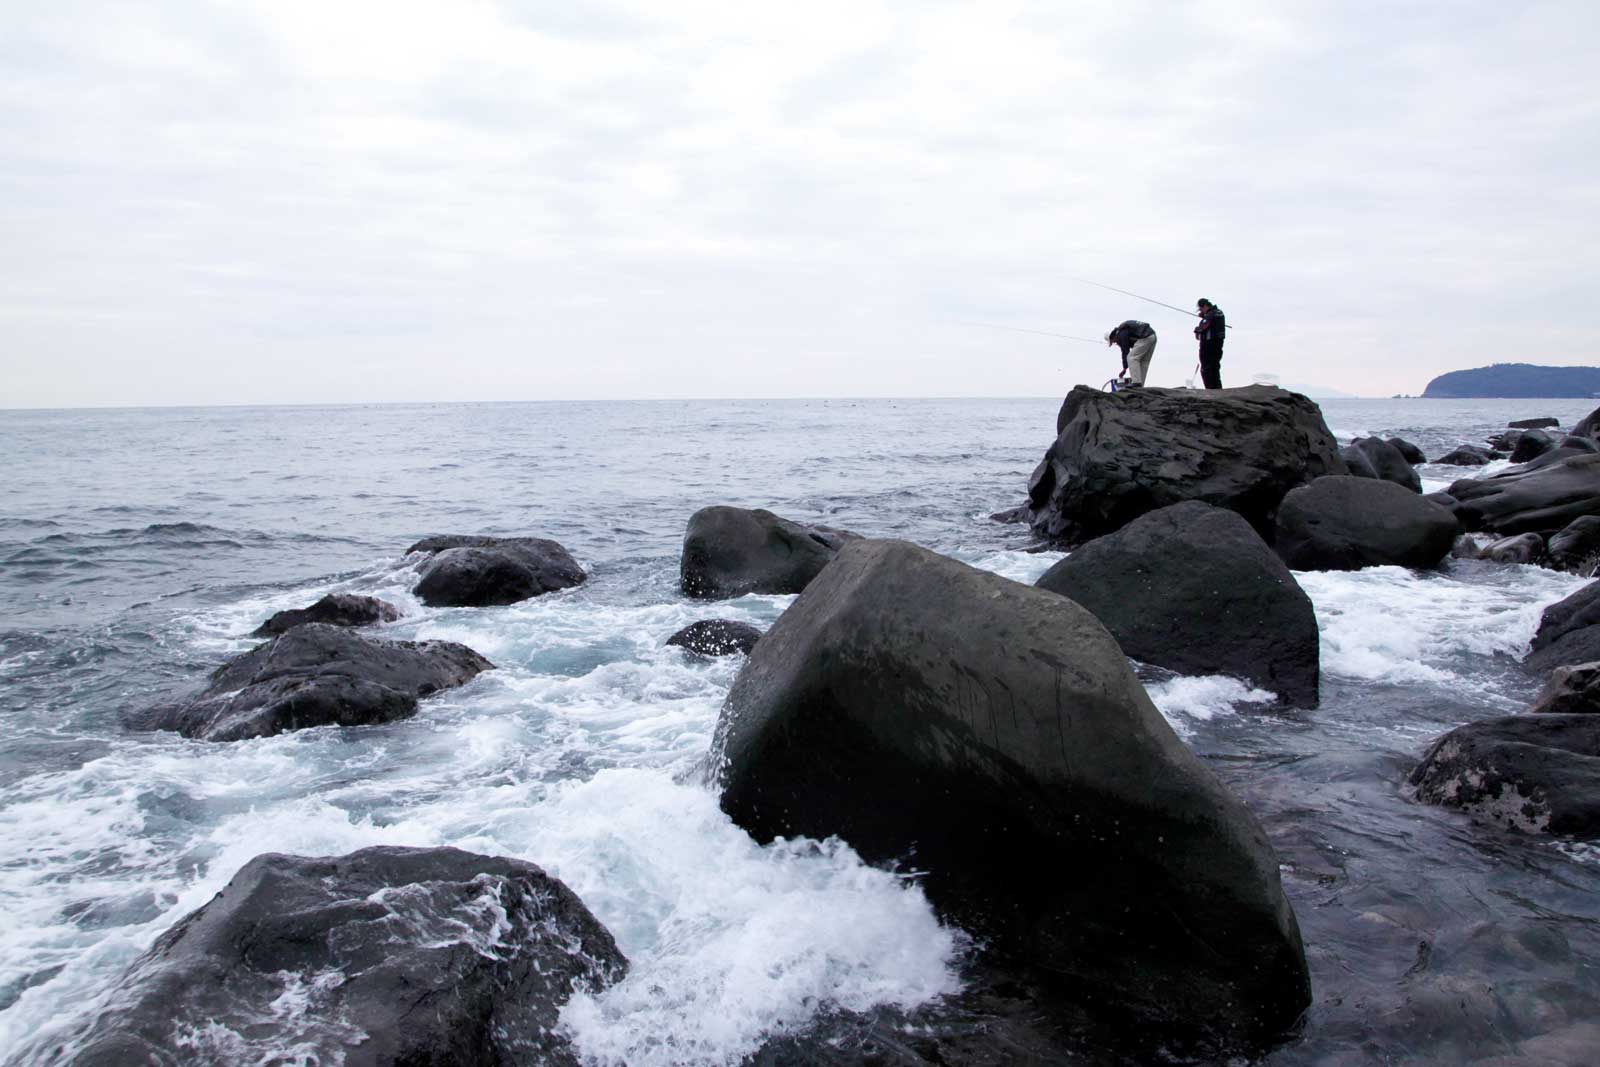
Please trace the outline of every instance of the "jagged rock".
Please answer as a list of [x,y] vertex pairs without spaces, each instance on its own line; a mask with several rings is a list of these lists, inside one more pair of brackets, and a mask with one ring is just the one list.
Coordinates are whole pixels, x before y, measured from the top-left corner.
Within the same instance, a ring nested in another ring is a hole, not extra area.
[[1346,473],[1345,465],[1316,405],[1303,396],[1266,385],[1218,390],[1143,388],[1109,393],[1079,385],[1066,397],[1057,421],[1058,435],[1029,481],[1034,532],[1054,542],[1078,543],[1115,530],[1144,513],[1187,500],[1197,500],[1241,513],[1259,531],[1270,530],[1270,514],[1287,491],[1325,473]]
[[1450,511],[1391,482],[1344,476],[1327,476],[1287,493],[1278,511],[1274,548],[1288,566],[1298,570],[1352,570],[1367,566],[1394,565],[1416,568],[1432,568],[1449,553],[1459,529]]
[[1403,486],[1417,493],[1421,493],[1421,480],[1403,454],[1392,444],[1376,437],[1356,438],[1350,445],[1340,451],[1352,476],[1375,478],[1390,481]]
[[1511,460],[1515,463],[1523,463],[1536,458],[1556,448],[1556,442],[1550,435],[1542,430],[1532,429],[1523,432],[1511,451]]
[[1466,466],[1479,466],[1486,465],[1493,461],[1494,457],[1489,450],[1472,445],[1461,445],[1434,461],[1439,464]]
[[559,1009],[577,991],[596,991],[623,977],[628,965],[611,936],[570,889],[531,863],[443,848],[375,847],[340,857],[259,856],[245,865],[222,892],[160,937],[129,969],[110,1005],[97,1016],[71,1062],[77,1067],[127,1067],[134,1064],[334,1063],[357,1067],[532,1063],[578,1067],[579,1061],[558,1024]]
[[1509,470],[1484,478],[1456,480],[1447,490],[1458,502],[1456,517],[1467,531],[1486,530],[1503,535],[1531,532],[1552,534],[1582,515],[1600,514],[1600,455],[1580,453],[1563,456],[1557,451],[1536,459],[1526,467]]
[[1508,427],[1518,429],[1527,429],[1550,428],[1558,427],[1560,423],[1558,419],[1553,417],[1540,417],[1512,421],[1508,422]]
[[[1207,1036],[1239,1045],[1270,1040],[1296,1019],[1309,1000],[1307,972],[1294,916],[1280,887],[1276,858],[1254,819],[1174,733],[1150,702],[1114,640],[1089,613],[1065,597],[1012,582],[902,542],[866,541],[849,543],[758,643],[723,706],[709,763],[725,812],[757,839],[839,836],[871,863],[910,862],[939,913],[977,937],[991,956],[1065,991],[1063,1003],[1091,1001],[1157,1035]],[[1035,1000],[1040,1013],[1053,1012],[1055,993]]]
[[1587,577],[1592,576],[1600,562],[1600,515],[1585,515],[1574,520],[1549,538],[1547,565],[1555,569],[1575,573]]
[[834,557],[842,546],[860,535],[830,527],[800,524],[766,511],[716,506],[700,509],[690,518],[684,539],[680,564],[680,584],[684,595],[704,599],[731,598],[751,593],[772,594],[799,593]]
[[1542,714],[1510,716],[1471,723],[1453,730],[1434,743],[1410,778],[1420,800],[1465,810],[1476,818],[1518,831],[1592,837],[1600,834],[1600,714]]
[[1424,454],[1418,446],[1402,438],[1392,437],[1387,439],[1387,443],[1394,447],[1410,464],[1419,465],[1428,462]]
[[1600,660],[1600,582],[1593,582],[1544,610],[1540,624],[1530,644],[1530,652],[1523,662],[1524,669],[1536,674],[1544,674],[1558,667],[1580,664]]
[[415,594],[426,604],[434,606],[482,606],[505,605],[581,584],[588,576],[562,545],[549,539],[447,535],[424,539],[409,547],[406,554],[425,553],[431,556],[421,567]]
[[1089,542],[1052,566],[1035,584],[1068,597],[1091,612],[1111,633],[1127,656],[1185,674],[1221,674],[1243,679],[1274,692],[1287,704],[1310,708],[1318,705],[1319,637],[1313,605],[1287,568],[1241,515],[1192,500],[1148,513],[1115,532]]
[[1535,532],[1494,540],[1480,551],[1479,558],[1499,563],[1516,564],[1537,564],[1545,555],[1545,546],[1543,537]]
[[272,616],[250,635],[260,637],[280,634],[295,626],[310,622],[349,627],[357,627],[398,620],[401,616],[399,609],[389,602],[374,597],[340,593],[329,593],[307,608],[281,611]]
[[416,712],[420,697],[461,685],[494,665],[466,646],[444,641],[394,642],[373,640],[344,628],[318,623],[301,624],[223,665],[211,675],[208,687],[188,701],[151,708],[128,719],[131,728],[175,730],[189,738],[224,741],[270,736],[287,731],[333,724],[344,726],[369,725],[408,717]]
[[670,646],[681,647],[701,655],[717,657],[737,653],[748,654],[762,635],[762,631],[749,624],[732,620],[712,619],[695,622],[673,634],[665,643]]
[[1600,661],[1554,668],[1546,685],[1528,710],[1536,714],[1579,714],[1600,713]]

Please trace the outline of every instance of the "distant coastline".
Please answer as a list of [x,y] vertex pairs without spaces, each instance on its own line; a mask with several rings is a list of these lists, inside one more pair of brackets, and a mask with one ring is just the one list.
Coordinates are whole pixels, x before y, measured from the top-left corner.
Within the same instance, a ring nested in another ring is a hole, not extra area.
[[1544,366],[1521,363],[1502,363],[1486,367],[1449,372],[1431,380],[1421,395],[1425,398],[1577,398],[1600,397],[1600,367]]

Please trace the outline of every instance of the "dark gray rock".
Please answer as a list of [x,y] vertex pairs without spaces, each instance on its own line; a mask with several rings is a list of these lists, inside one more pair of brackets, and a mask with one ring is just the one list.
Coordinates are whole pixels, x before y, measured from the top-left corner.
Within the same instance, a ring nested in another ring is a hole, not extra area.
[[1456,517],[1468,531],[1485,530],[1504,535],[1534,532],[1552,535],[1581,515],[1600,514],[1600,455],[1584,453],[1564,455],[1558,451],[1536,459],[1525,467],[1508,470],[1485,478],[1457,480],[1447,492],[1458,501]]
[[673,634],[665,643],[670,646],[681,647],[701,655],[716,657],[738,653],[748,654],[762,635],[762,631],[749,624],[732,620],[712,619],[695,622]]
[[1357,439],[1340,451],[1352,475],[1387,480],[1403,486],[1414,492],[1421,493],[1421,481],[1408,460],[1394,445],[1375,436]]
[[1560,425],[1559,419],[1552,417],[1540,417],[1510,421],[1507,427],[1519,429],[1554,428]]
[[1016,507],[991,514],[988,518],[992,521],[1003,524],[1011,524],[1032,522],[1032,508],[1025,503]]
[[697,511],[688,522],[680,562],[680,584],[683,594],[700,599],[725,599],[752,593],[783,594],[800,592],[831,561],[845,543],[859,535],[822,526],[800,524],[766,511],[714,505]]
[[1418,465],[1428,462],[1425,455],[1418,446],[1402,438],[1392,437],[1387,439],[1387,443],[1394,447],[1410,464]]
[[1518,430],[1506,430],[1487,439],[1488,446],[1495,451],[1508,454],[1514,451],[1526,431]]
[[1554,668],[1546,685],[1528,710],[1536,714],[1585,714],[1600,713],[1600,661]]
[[1600,515],[1587,515],[1577,518],[1549,538],[1547,564],[1554,569],[1571,572],[1587,577],[1593,576],[1600,563]]
[[1600,444],[1591,438],[1568,435],[1560,439],[1557,450],[1569,452],[1600,452]]
[[1597,439],[1597,427],[1600,427],[1600,408],[1597,408],[1574,425],[1570,432],[1572,436],[1587,438],[1592,440]]
[[1493,461],[1494,457],[1491,452],[1487,449],[1472,445],[1462,445],[1434,461],[1439,464],[1466,466],[1479,466],[1486,465]]
[[1410,778],[1420,800],[1467,811],[1478,819],[1518,831],[1592,837],[1600,835],[1600,714],[1542,714],[1513,716],[1470,723],[1443,736],[1430,749]]
[[250,635],[259,637],[278,635],[295,626],[310,622],[349,627],[357,627],[398,620],[401,616],[399,609],[390,603],[374,597],[331,592],[307,608],[281,611],[272,616]]
[[349,1067],[423,1067],[531,1063],[577,1067],[579,1060],[557,1026],[559,1009],[577,991],[596,991],[621,978],[628,967],[613,938],[569,888],[531,863],[447,849],[377,847],[338,857],[314,858],[266,854],[245,865],[222,892],[169,930],[128,970],[111,1005],[99,1014],[70,1062],[77,1067],[128,1067],[135,1064],[339,1063]]
[[1214,390],[1147,388],[1108,393],[1080,385],[1067,396],[1057,420],[1058,436],[1029,482],[1034,532],[1054,542],[1079,543],[1116,529],[1147,512],[1187,500],[1197,500],[1241,513],[1259,532],[1270,530],[1270,515],[1288,490],[1326,473],[1345,473],[1346,467],[1316,405],[1303,396],[1269,386]]
[[1416,568],[1432,568],[1449,553],[1459,529],[1450,511],[1391,482],[1344,476],[1327,476],[1288,493],[1278,510],[1274,549],[1289,567],[1299,570],[1352,570],[1367,566],[1394,565]]
[[448,535],[424,539],[411,546],[406,553],[425,553],[431,556],[421,567],[414,592],[424,603],[435,606],[484,606],[505,605],[581,584],[588,576],[562,545],[552,540],[536,538],[506,538]]
[[1550,434],[1538,429],[1531,429],[1523,432],[1511,451],[1511,460],[1515,463],[1525,463],[1555,449],[1556,441]]
[[420,697],[461,685],[494,665],[468,647],[444,641],[394,642],[373,640],[344,628],[316,622],[297,626],[225,664],[211,675],[208,687],[190,700],[155,707],[128,718],[131,728],[175,730],[192,739],[230,741],[325,725],[358,726],[403,719],[415,713]]
[[1319,635],[1313,606],[1288,569],[1247,522],[1238,514],[1193,500],[1148,513],[1115,532],[1088,542],[1051,567],[1035,584],[1068,597],[1091,612],[1107,628],[1128,657],[1185,674],[1221,674],[1243,679],[1277,693],[1286,704],[1310,708],[1318,705]]
[[1494,540],[1482,549],[1478,558],[1498,563],[1517,564],[1534,564],[1541,561],[1545,554],[1545,544],[1542,536],[1535,533],[1528,533]]
[[1453,544],[1448,558],[1453,559],[1479,560],[1482,556],[1482,551],[1486,544],[1482,539],[1469,534],[1459,535]]
[[1545,674],[1559,667],[1579,664],[1600,660],[1600,582],[1593,582],[1544,610],[1539,627],[1530,644],[1530,652],[1523,662],[1524,668],[1534,674]]
[[[1135,1022],[1149,1035],[1206,1036],[1243,1046],[1273,1039],[1296,1019],[1309,1000],[1307,970],[1293,913],[1281,890],[1276,858],[1253,817],[1173,732],[1150,702],[1114,640],[1089,613],[1065,597],[1012,582],[900,541],[850,543],[761,639],[724,703],[709,763],[725,811],[756,838],[838,835],[872,863],[909,862],[941,915],[977,936],[991,954],[1063,991],[1061,1005],[1084,1001]],[[1055,992],[1034,1000],[1042,1016],[1057,1010]]]

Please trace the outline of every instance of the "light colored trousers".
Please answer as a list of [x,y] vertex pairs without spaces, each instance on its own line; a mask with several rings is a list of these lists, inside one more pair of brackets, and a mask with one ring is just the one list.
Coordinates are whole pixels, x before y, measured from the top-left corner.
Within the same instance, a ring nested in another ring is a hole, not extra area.
[[1128,372],[1131,379],[1141,385],[1144,384],[1158,336],[1153,333],[1149,337],[1140,339],[1134,342],[1130,349],[1127,360]]

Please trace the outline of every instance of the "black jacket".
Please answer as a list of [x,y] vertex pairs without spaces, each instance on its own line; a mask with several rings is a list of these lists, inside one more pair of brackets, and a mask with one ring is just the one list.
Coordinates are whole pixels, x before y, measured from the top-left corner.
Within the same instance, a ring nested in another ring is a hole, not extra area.
[[1225,315],[1219,307],[1213,306],[1200,313],[1200,320],[1193,331],[1202,346],[1220,348],[1225,340],[1226,330]]
[[1135,341],[1144,339],[1155,335],[1154,329],[1147,323],[1135,320],[1128,320],[1115,327],[1108,335],[1108,340],[1118,345],[1121,351],[1125,361]]

